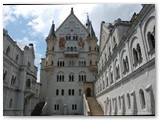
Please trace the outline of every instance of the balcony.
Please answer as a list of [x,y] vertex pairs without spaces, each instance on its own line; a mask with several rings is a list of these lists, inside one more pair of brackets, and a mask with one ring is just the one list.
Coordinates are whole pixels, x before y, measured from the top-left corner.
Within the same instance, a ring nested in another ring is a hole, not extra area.
[[79,51],[64,51],[64,56],[68,58],[78,58],[79,56]]
[[90,67],[89,65],[89,70],[92,72],[98,72],[98,67],[95,65],[91,65]]
[[91,50],[88,54],[89,56],[93,54],[97,55],[97,51],[93,50]]
[[47,72],[52,72],[54,69],[55,68],[51,65],[47,65],[46,64],[45,69]]

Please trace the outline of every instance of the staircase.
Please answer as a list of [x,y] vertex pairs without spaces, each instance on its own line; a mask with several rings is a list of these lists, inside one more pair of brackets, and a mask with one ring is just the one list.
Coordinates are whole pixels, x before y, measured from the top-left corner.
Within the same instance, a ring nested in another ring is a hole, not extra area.
[[43,107],[45,104],[45,102],[39,102],[35,107],[32,113],[31,112],[31,116],[40,116],[42,112]]
[[91,113],[91,116],[95,116],[104,115],[103,111],[101,107],[98,103],[96,99],[93,97],[87,97],[87,99]]

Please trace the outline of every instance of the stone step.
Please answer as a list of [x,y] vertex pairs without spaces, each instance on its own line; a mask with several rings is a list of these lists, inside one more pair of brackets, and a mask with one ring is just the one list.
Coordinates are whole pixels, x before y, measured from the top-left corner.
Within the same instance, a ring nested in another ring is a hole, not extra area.
[[103,115],[103,111],[101,107],[98,103],[96,99],[93,97],[87,97],[87,100],[91,111],[91,115],[94,115],[92,116],[97,115]]

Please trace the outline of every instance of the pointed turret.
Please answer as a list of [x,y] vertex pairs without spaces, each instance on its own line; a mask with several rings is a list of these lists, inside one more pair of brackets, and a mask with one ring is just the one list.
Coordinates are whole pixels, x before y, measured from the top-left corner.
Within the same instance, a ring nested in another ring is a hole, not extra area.
[[86,25],[87,29],[89,32],[89,36],[87,37],[95,37],[95,33],[92,26],[92,23],[89,19],[89,15],[87,13],[87,18]]
[[88,56],[90,63],[89,70],[95,74],[96,76],[97,72],[97,57],[98,53],[97,55],[98,51],[98,48],[99,50],[97,43],[97,39],[95,35],[95,33],[93,29],[91,21],[90,22],[89,17],[87,13],[87,20],[86,25],[88,32],[89,32],[87,41],[89,46],[89,51]]
[[54,28],[55,30],[55,26],[54,21],[52,21],[52,25],[50,31],[48,35],[48,37],[56,37],[55,32]]
[[55,55],[54,51],[56,40],[57,39],[55,33],[55,29],[54,31],[55,27],[54,21],[52,21],[52,25],[49,33],[47,39],[46,37],[47,48],[46,52],[46,56],[45,63],[46,61],[45,69],[48,73],[53,72],[54,66],[54,59]]

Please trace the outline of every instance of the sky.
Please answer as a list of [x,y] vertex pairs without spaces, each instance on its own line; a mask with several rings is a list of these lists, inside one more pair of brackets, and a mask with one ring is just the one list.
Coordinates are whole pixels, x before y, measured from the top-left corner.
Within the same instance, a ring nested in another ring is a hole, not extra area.
[[103,20],[107,23],[112,23],[119,18],[123,20],[130,20],[134,12],[138,13],[141,9],[142,8],[141,4],[115,4],[111,3],[113,4],[75,4],[47,5],[3,5],[3,28],[9,31],[8,32],[8,33],[14,41],[16,41],[18,45],[29,45],[29,43],[33,43],[34,45],[35,55],[36,59],[35,60],[35,64],[38,68],[38,81],[40,80],[39,76],[40,72],[40,66],[41,58],[45,58],[46,44],[45,39],[48,35],[53,19],[55,24],[55,29],[56,29],[60,26],[70,13],[72,7],[73,7],[74,13],[81,22],[81,23],[85,25],[87,17],[87,13],[88,14],[91,21],[97,37],[99,41],[100,35],[99,37],[100,31],[100,25]]

